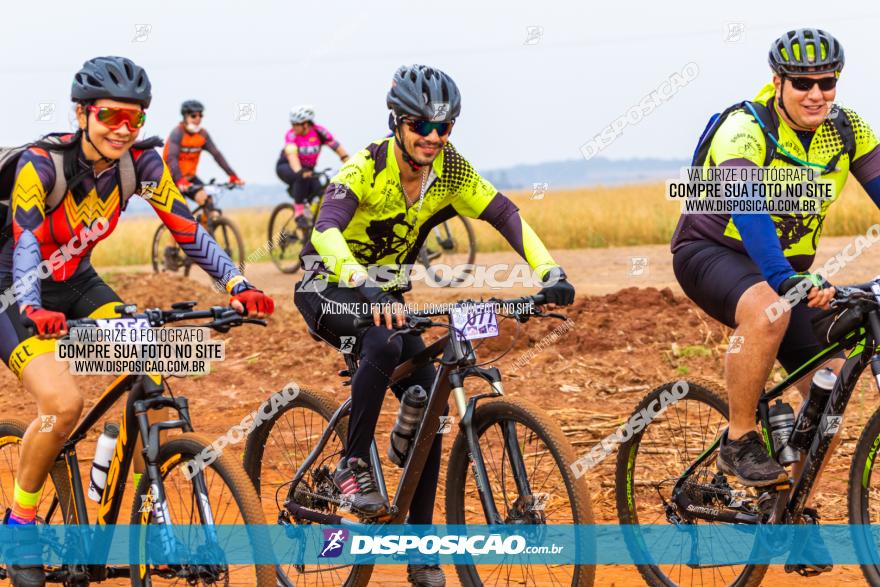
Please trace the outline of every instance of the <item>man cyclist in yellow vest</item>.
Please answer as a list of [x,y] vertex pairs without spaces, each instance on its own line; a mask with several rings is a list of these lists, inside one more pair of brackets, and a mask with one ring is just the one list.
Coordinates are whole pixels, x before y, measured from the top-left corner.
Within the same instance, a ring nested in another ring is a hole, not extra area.
[[[730,408],[730,425],[718,456],[718,468],[748,486],[770,485],[788,479],[785,469],[769,456],[755,427],[757,403],[775,358],[790,373],[823,349],[812,330],[810,318],[829,304],[836,290],[820,276],[810,273],[829,200],[816,215],[726,214],[682,215],[672,241],[674,272],[684,292],[707,313],[733,329],[744,341],[741,352],[725,355],[725,376]],[[768,58],[774,76],[753,101],[767,106],[779,127],[771,146],[751,113],[738,109],[726,118],[712,139],[705,166],[763,167],[768,149],[776,148],[770,166],[811,166],[833,185],[836,200],[850,172],[880,207],[880,149],[874,132],[856,112],[833,105],[837,83],[845,62],[842,45],[829,33],[816,29],[801,29],[787,32],[772,44]],[[773,322],[764,310],[806,278],[813,284],[805,300]],[[851,154],[846,152],[844,138],[832,122],[831,116],[845,116],[851,125],[855,144]],[[796,386],[806,398],[812,377],[806,376]],[[839,372],[843,359],[835,358],[825,365]],[[817,517],[814,509],[803,510],[815,522]],[[819,565],[814,571],[830,570],[830,565]]]
[[[447,140],[461,108],[460,92],[451,78],[439,70],[421,65],[398,68],[387,96],[392,136],[375,142],[351,157],[329,184],[309,244],[302,253],[306,274],[295,290],[295,303],[311,330],[339,349],[341,337],[359,335],[345,306],[372,305],[375,325],[364,331],[360,341],[360,364],[352,382],[352,405],[346,454],[334,474],[334,481],[360,516],[373,517],[384,514],[386,506],[377,489],[368,452],[392,370],[400,363],[425,348],[419,335],[406,335],[389,340],[389,329],[404,322],[402,291],[408,290],[406,268],[412,266],[430,228],[458,214],[491,222],[545,283],[542,291],[549,303],[567,305],[573,302],[575,290],[532,229],[521,217],[516,206],[475,171]],[[431,524],[438,478],[442,436],[437,434],[409,511],[408,524]],[[443,571],[436,565],[410,563],[408,577],[413,586],[445,586]],[[404,390],[415,383],[429,390],[434,380],[433,364],[427,364],[392,389],[399,400]],[[378,267],[392,276],[383,280],[373,277]]]

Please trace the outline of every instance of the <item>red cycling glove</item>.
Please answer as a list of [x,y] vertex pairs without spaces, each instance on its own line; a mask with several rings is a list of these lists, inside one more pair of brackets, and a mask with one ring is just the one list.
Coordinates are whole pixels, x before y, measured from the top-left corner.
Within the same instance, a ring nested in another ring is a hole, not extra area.
[[33,329],[39,336],[56,335],[67,328],[65,315],[63,313],[35,307],[27,306],[23,312],[21,318],[22,324]]
[[238,176],[234,175],[230,175],[228,179],[228,182],[233,184],[240,185],[244,183]]
[[247,314],[256,313],[262,313],[268,315],[273,313],[274,309],[274,300],[259,289],[251,288],[242,291],[232,297],[230,301],[239,301],[244,307]]
[[189,189],[192,185],[190,181],[185,178],[181,178],[177,183],[177,186],[181,192]]

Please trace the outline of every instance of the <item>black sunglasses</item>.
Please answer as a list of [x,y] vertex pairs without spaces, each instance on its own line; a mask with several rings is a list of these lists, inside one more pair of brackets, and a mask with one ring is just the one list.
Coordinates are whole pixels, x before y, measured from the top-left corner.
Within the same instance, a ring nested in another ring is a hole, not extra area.
[[810,91],[817,83],[821,91],[826,92],[832,90],[837,86],[838,79],[835,75],[831,77],[814,78],[800,77],[788,77],[794,89],[799,91],[806,92]]
[[454,121],[450,122],[436,122],[427,120],[415,119],[405,119],[403,120],[409,128],[422,137],[427,137],[436,129],[438,136],[442,137],[448,135],[451,131]]

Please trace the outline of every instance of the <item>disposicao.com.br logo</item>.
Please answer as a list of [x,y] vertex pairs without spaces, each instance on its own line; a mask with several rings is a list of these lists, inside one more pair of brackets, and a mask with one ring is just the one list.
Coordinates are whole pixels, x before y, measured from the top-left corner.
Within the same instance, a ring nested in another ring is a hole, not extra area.
[[323,546],[318,558],[335,558],[340,556],[344,550],[344,545],[349,537],[349,531],[346,529],[323,529],[324,539]]
[[542,546],[527,546],[526,539],[522,536],[512,535],[504,537],[498,534],[464,536],[460,535],[429,535],[421,536],[415,535],[353,536],[350,553],[354,555],[402,555],[414,551],[420,554],[437,555],[506,555],[529,554],[559,554],[565,547],[556,545]]

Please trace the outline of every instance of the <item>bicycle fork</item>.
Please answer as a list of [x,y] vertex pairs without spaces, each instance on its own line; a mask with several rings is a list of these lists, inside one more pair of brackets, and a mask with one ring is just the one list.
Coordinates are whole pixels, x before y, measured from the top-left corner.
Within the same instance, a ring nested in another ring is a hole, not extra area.
[[[478,400],[489,397],[503,396],[503,387],[499,370],[495,368],[486,369],[475,367],[470,367],[460,372],[450,373],[450,382],[452,386],[452,393],[460,418],[459,427],[467,439],[469,459],[486,520],[490,524],[503,524],[507,522],[498,512],[479,442],[478,432],[475,428],[473,418]],[[512,472],[520,500],[525,500],[532,495],[521,450],[519,444],[514,422],[504,420],[501,424],[505,453],[510,462]],[[493,391],[476,395],[466,401],[463,380],[469,376],[479,377],[490,383]]]
[[[142,442],[145,471],[150,481],[150,497],[145,499],[152,510],[156,523],[161,527],[160,534],[162,546],[165,555],[170,557],[177,554],[177,543],[174,533],[159,462],[160,434],[163,430],[180,429],[184,432],[193,432],[190,418],[187,399],[183,397],[168,398],[162,395],[163,385],[145,376],[145,399],[134,402],[134,408],[138,423]],[[198,470],[192,478],[195,504],[202,526],[205,530],[207,545],[216,546],[218,541],[203,471]],[[178,419],[150,424],[147,414],[150,409],[173,408],[180,415]]]

